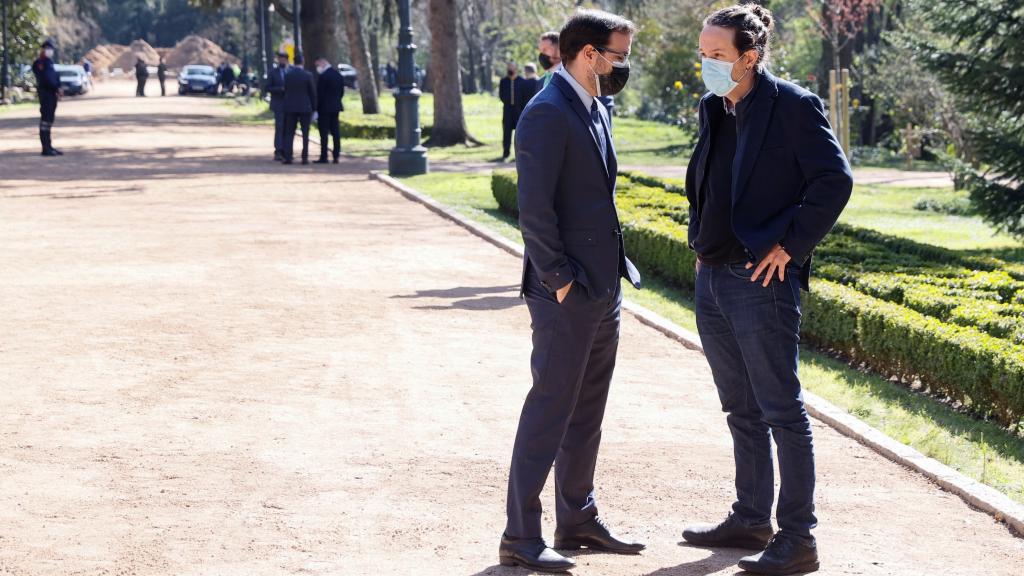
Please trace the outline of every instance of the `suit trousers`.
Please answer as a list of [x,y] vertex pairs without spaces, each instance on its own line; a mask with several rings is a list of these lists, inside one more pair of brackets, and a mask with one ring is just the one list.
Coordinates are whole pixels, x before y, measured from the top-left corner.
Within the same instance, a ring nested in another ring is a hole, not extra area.
[[285,131],[283,139],[284,148],[283,152],[285,160],[293,160],[294,139],[297,125],[301,125],[302,137],[302,160],[308,159],[308,154],[309,134],[311,115],[310,113],[285,113]]
[[522,538],[541,537],[541,493],[553,463],[555,472],[556,520],[561,527],[572,527],[588,521],[598,514],[593,479],[601,437],[601,427],[618,348],[622,294],[619,288],[603,299],[592,299],[584,286],[575,282],[561,304],[543,287],[533,269],[527,271],[524,295],[532,320],[533,342],[531,365],[533,384],[524,403],[514,444],[508,487],[506,536]]
[[509,157],[512,143],[512,134],[515,129],[519,119],[519,115],[516,110],[508,106],[504,106],[502,122],[503,128],[503,158]]
[[284,150],[284,125],[285,123],[283,110],[279,109],[274,109],[274,144],[275,154],[279,154],[283,156]]
[[336,160],[340,154],[340,136],[339,113],[335,112],[333,113],[321,114],[318,116],[317,125],[320,136],[320,144],[321,148],[320,159],[327,159],[328,147],[328,135],[333,139],[333,156]]

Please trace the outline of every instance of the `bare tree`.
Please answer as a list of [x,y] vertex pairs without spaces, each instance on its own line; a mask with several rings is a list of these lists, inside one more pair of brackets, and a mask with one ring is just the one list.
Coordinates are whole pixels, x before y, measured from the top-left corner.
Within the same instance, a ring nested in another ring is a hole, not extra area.
[[376,73],[371,64],[371,60],[364,34],[362,20],[360,11],[359,0],[342,0],[344,14],[352,64],[356,68],[359,80],[359,88],[364,114],[376,114],[380,112],[376,77]]
[[883,0],[806,0],[806,6],[809,17],[815,22],[825,41],[829,43],[832,49],[833,61],[833,69],[838,71],[841,67],[840,54],[842,50],[862,29],[869,15],[881,6]]

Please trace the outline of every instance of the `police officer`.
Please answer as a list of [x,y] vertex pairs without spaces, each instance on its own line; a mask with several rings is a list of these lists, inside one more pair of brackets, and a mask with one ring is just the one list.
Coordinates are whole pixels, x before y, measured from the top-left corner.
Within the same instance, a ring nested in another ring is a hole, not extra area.
[[47,40],[42,44],[39,57],[34,61],[32,69],[35,76],[40,108],[41,118],[39,128],[39,133],[43,156],[59,156],[64,154],[52,146],[51,137],[51,128],[54,121],[57,102],[62,95],[59,78],[52,59],[54,55],[54,46],[51,41]]

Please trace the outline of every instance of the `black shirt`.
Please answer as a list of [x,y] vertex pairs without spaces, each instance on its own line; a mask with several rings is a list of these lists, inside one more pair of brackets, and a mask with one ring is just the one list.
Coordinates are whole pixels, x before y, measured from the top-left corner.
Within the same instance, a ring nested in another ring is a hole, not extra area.
[[[698,256],[703,263],[714,265],[747,262],[746,250],[736,237],[733,231],[731,219],[732,199],[732,167],[737,145],[737,117],[731,114],[722,112],[716,126],[712,127],[707,174],[701,195],[704,199],[700,204],[699,229],[693,245]],[[740,101],[736,111],[740,116],[746,99]]]

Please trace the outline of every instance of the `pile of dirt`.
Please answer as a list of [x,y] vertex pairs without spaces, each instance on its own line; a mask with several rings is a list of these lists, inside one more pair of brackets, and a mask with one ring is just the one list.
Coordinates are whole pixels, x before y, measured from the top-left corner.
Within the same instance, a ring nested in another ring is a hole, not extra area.
[[189,35],[177,43],[175,47],[169,50],[165,58],[166,65],[172,69],[178,69],[190,64],[202,64],[217,66],[224,62],[235,64],[240,64],[240,59],[226,52],[217,44],[205,38],[194,35]]
[[84,55],[93,63],[95,70],[111,70],[119,67],[126,73],[132,73],[136,60],[140,58],[150,66],[155,66],[162,57],[170,70],[176,71],[189,64],[204,64],[216,66],[224,62],[237,64],[241,61],[232,54],[226,52],[217,44],[201,36],[191,35],[181,40],[172,48],[154,48],[143,40],[136,40],[129,46],[114,44],[99,44]]
[[132,42],[130,46],[110,65],[114,68],[120,68],[125,71],[133,70],[136,62],[140,59],[148,65],[156,66],[159,61],[159,55],[155,49],[144,40],[139,39]]

